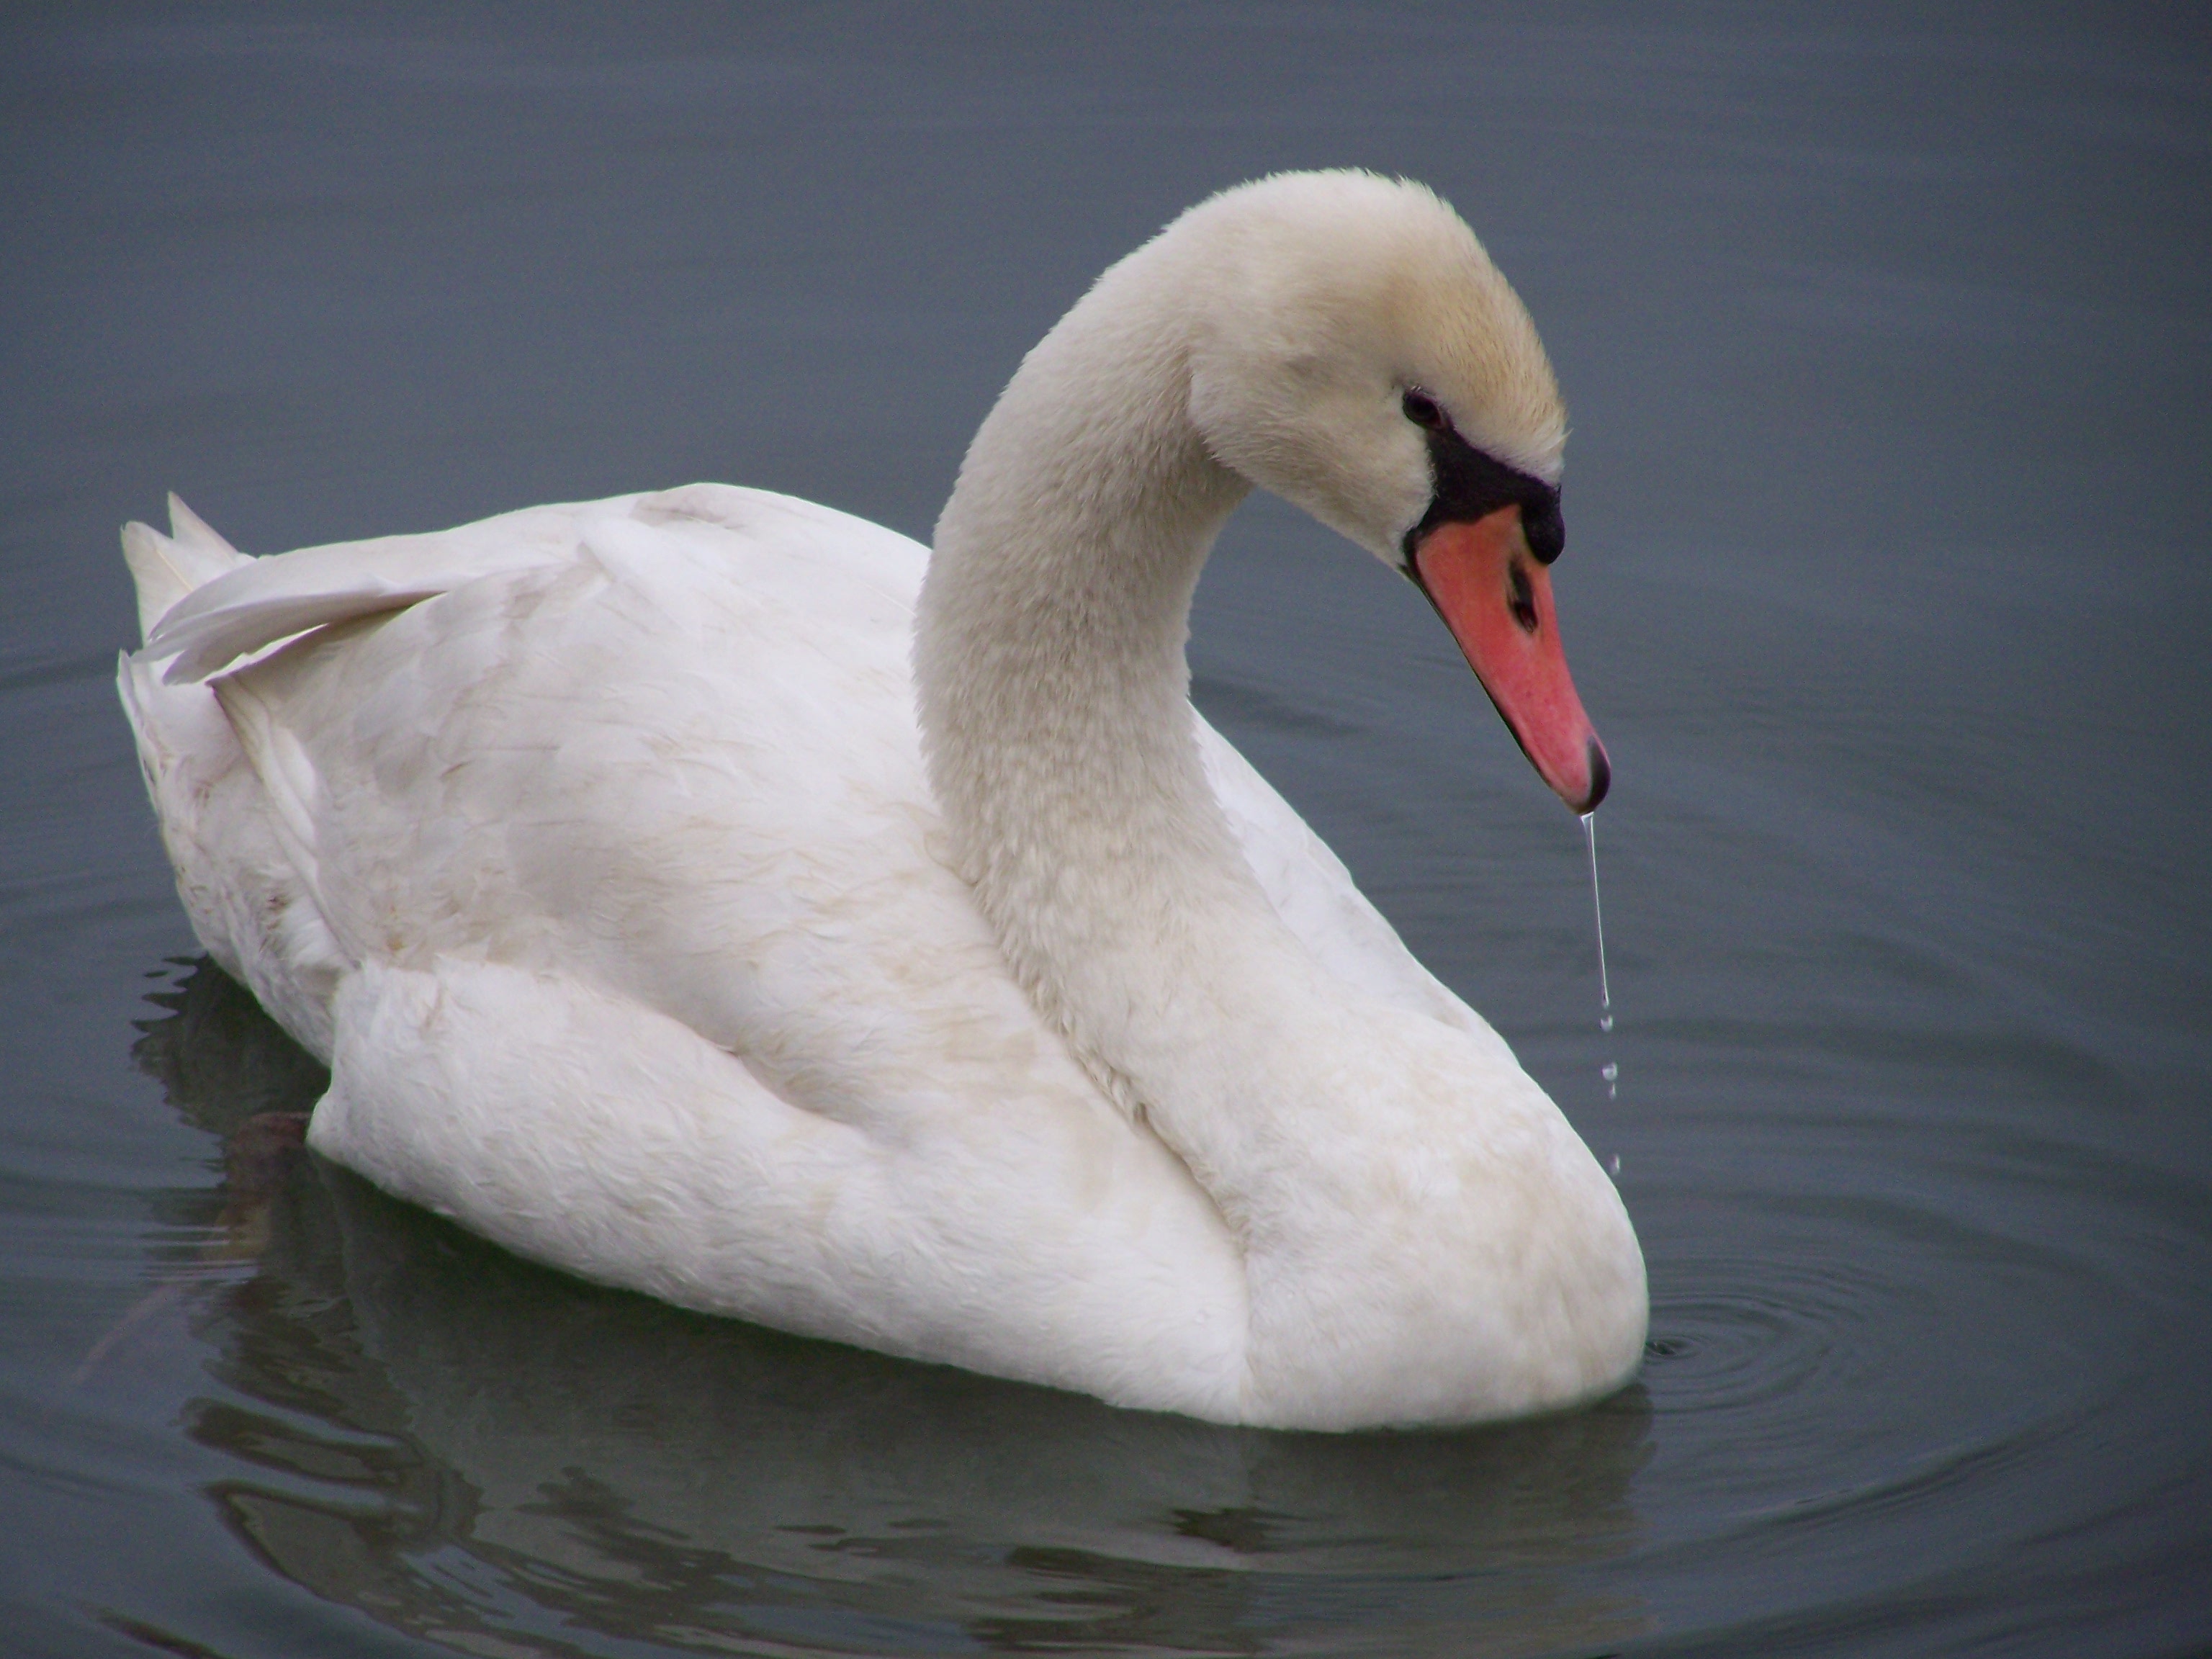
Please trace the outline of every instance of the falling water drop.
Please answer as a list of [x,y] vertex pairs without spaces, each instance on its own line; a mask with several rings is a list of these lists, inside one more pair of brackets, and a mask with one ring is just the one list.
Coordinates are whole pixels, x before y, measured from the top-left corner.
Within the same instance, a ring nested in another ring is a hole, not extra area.
[[1581,814],[1580,820],[1585,833],[1592,886],[1594,915],[1595,922],[1601,981],[1601,1029],[1610,1030],[1612,1022],[1609,988],[1603,936],[1601,905],[1595,842],[1595,811]]
[[[1601,1012],[1597,1025],[1602,1033],[1611,1034],[1614,1023],[1611,1005],[1603,933],[1601,904],[1595,841],[1595,811],[1580,815],[1588,848],[1601,980]],[[1609,1059],[1601,1068],[1601,1075],[1607,1083],[1609,1098],[1617,1098],[1618,1064]]]

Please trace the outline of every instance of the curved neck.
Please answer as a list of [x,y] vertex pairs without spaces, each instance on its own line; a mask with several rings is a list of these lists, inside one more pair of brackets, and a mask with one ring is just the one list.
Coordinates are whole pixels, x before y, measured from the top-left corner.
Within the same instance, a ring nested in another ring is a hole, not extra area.
[[917,617],[915,663],[920,716],[931,780],[968,878],[1024,988],[1123,1105],[1180,1117],[1196,1082],[1188,1054],[1212,1034],[1200,1028],[1200,1002],[1218,1030],[1227,1012],[1219,1001],[1252,981],[1248,958],[1294,947],[1250,875],[1203,775],[1188,701],[1187,618],[1200,570],[1219,527],[1249,486],[1211,457],[1188,413],[1188,317],[1162,298],[1176,291],[1157,245],[1113,270],[1030,356],[978,433],[939,526]]
[[[1132,280],[1131,262],[1115,269],[1030,356],[977,435],[940,523],[917,615],[915,673],[925,757],[962,868],[1022,987],[1112,1098],[1182,1158],[1241,1243],[1248,1273],[1247,1387],[1252,1412],[1341,1392],[1346,1416],[1399,1413],[1405,1342],[1428,1340],[1439,1276],[1404,1274],[1409,1249],[1443,1247],[1460,1275],[1490,1272],[1497,1251],[1458,1234],[1488,1224],[1481,1209],[1425,1218],[1418,1248],[1397,1223],[1437,1163],[1463,1162],[1474,1122],[1439,1085],[1467,1057],[1460,1033],[1362,1000],[1329,977],[1278,916],[1249,868],[1204,775],[1189,702],[1184,647],[1191,597],[1212,538],[1248,485],[1210,456],[1192,423],[1176,317],[1146,305],[1165,285]],[[1307,1340],[1322,1327],[1370,1356],[1353,1378],[1330,1372],[1331,1343]]]

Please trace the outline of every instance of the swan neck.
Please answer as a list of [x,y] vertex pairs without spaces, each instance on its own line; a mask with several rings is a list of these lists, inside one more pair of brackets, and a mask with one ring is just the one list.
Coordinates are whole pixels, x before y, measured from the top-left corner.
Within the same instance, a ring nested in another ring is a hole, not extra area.
[[1173,1040],[1155,1005],[1238,933],[1231,915],[1267,913],[1203,774],[1188,695],[1188,616],[1200,568],[1221,525],[1250,486],[1212,457],[1191,416],[1188,343],[1194,323],[1176,308],[1171,249],[1156,244],[1114,268],[1029,356],[977,434],[940,522],[916,620],[917,704],[931,779],[961,863],[1018,978],[1097,1071],[1119,1075],[1148,1069],[1128,1040],[1152,1021],[1146,1048]]

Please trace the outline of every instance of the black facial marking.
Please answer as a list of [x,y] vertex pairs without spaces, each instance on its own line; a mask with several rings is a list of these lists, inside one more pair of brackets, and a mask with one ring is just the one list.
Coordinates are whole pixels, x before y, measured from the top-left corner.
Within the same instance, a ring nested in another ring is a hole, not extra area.
[[1565,533],[1559,489],[1474,447],[1456,432],[1438,403],[1418,388],[1407,388],[1401,403],[1407,418],[1425,431],[1435,489],[1425,516],[1403,538],[1407,568],[1411,571],[1414,550],[1429,532],[1445,522],[1472,522],[1510,504],[1520,505],[1524,536],[1531,555],[1541,564],[1550,566],[1564,550]]

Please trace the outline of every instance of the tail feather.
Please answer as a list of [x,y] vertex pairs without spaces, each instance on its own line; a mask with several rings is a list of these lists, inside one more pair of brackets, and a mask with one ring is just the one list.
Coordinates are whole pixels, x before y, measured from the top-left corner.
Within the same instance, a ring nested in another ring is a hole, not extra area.
[[150,634],[163,615],[191,591],[251,561],[203,521],[173,493],[167,497],[172,528],[167,537],[143,523],[132,521],[122,532],[123,550],[136,585],[142,637]]

